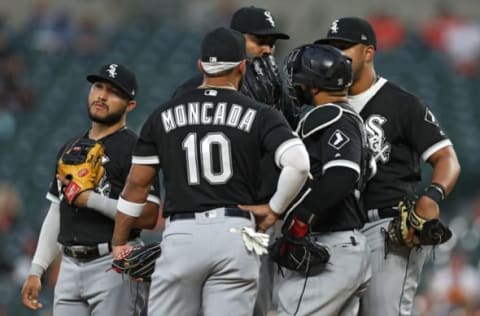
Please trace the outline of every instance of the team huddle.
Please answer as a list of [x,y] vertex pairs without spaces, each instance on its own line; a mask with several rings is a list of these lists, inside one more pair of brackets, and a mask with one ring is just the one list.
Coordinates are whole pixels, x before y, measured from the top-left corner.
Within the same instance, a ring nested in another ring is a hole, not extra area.
[[[450,240],[452,232],[440,219],[440,203],[452,191],[461,170],[453,146],[429,107],[419,98],[375,73],[376,37],[371,25],[362,18],[345,17],[334,20],[323,37],[293,49],[279,66],[273,55],[276,41],[290,38],[279,29],[270,11],[255,7],[242,7],[233,14],[230,28],[218,27],[204,36],[198,63],[199,73],[174,90],[171,99],[157,107],[146,119],[138,136],[126,127],[126,114],[136,108],[137,81],[133,72],[123,64],[110,63],[86,77],[92,84],[86,104],[91,126],[60,148],[47,197],[51,204],[41,230],[30,272],[22,290],[22,302],[33,311],[42,307],[39,298],[42,275],[60,251],[62,256],[53,305],[54,315],[182,315],[226,315],[265,316],[274,308],[278,315],[386,316],[411,315],[422,268],[432,247]],[[160,213],[166,219],[161,242],[143,245],[140,230],[154,228]],[[421,159],[432,166],[431,182],[419,195],[416,190],[421,178]],[[160,202],[160,186],[165,193]]]

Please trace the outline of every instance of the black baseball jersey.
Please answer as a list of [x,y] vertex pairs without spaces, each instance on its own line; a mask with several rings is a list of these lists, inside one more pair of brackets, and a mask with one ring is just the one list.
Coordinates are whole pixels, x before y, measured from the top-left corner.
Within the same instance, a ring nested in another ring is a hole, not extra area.
[[[261,169],[260,173],[262,176],[257,177],[257,195],[258,199],[255,203],[267,203],[272,195],[274,194],[280,171],[278,167],[275,165],[273,155],[265,155],[262,159],[260,163]],[[180,96],[195,89],[202,84],[203,80],[203,76],[200,74],[194,76],[180,85],[175,91],[172,96],[173,99]]]
[[[357,181],[361,179],[365,172],[367,153],[367,148],[361,119],[347,103],[336,103],[316,107],[306,114],[300,122],[297,130],[307,149],[310,157],[311,172],[313,176],[313,181],[318,181],[327,169],[334,167],[349,168],[358,174]],[[317,214],[317,218],[311,229],[316,232],[338,231],[362,227],[364,222],[364,212],[360,201],[359,188],[357,184],[353,190],[338,203],[330,208],[319,213],[318,210],[310,209],[309,211]],[[326,201],[316,201],[316,195],[313,191],[308,197],[308,205],[322,205]]]
[[259,176],[259,162],[266,153],[274,152],[278,155],[292,143],[299,141],[281,114],[269,107],[241,94],[235,90],[210,88],[197,89],[173,99],[159,107],[148,119],[142,128],[141,134],[134,152],[133,163],[144,164],[158,164],[163,171],[166,194],[164,212],[166,217],[173,213],[199,211],[220,207],[233,207],[239,204],[249,204],[257,201],[256,181]]
[[[110,218],[93,209],[87,208],[78,208],[68,204],[61,193],[60,185],[55,176],[51,184],[46,198],[52,201],[60,202],[60,232],[57,240],[64,245],[91,245],[111,241],[115,222]],[[101,163],[105,169],[105,173],[99,184],[94,191],[100,194],[117,200],[123,188],[130,169],[133,150],[136,142],[137,136],[134,132],[126,128],[122,129],[99,140],[103,144],[105,153]],[[156,179],[150,192],[149,201],[159,203],[159,188],[158,179]],[[70,140],[63,146],[57,155],[57,161],[68,146],[80,137],[87,138],[88,132],[80,136]],[[130,239],[140,236],[140,230],[132,230]]]
[[172,95],[172,99],[180,96],[192,91],[193,90],[197,88],[202,84],[203,80],[203,75],[201,74],[197,74],[181,84],[182,85],[178,86]]
[[440,149],[450,145],[450,141],[440,127],[438,122],[430,109],[422,100],[383,78],[379,78],[373,86],[362,94],[348,98],[350,102],[356,111],[360,113],[365,123],[369,145],[372,150],[377,163],[377,172],[375,177],[369,181],[364,194],[366,209],[371,209],[394,206],[398,204],[399,200],[406,196],[411,196],[415,193],[416,185],[421,181],[420,158],[426,161],[434,153]]

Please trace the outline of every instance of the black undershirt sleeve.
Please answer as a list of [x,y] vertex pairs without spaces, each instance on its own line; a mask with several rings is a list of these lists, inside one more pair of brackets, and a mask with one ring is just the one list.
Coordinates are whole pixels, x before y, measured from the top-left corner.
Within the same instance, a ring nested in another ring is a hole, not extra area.
[[324,175],[317,180],[314,181],[310,188],[312,190],[296,209],[294,213],[299,219],[307,223],[308,223],[312,213],[316,215],[316,218],[321,218],[326,216],[325,212],[339,203],[349,194],[353,191],[358,175],[353,169],[344,167],[332,167],[327,169]]

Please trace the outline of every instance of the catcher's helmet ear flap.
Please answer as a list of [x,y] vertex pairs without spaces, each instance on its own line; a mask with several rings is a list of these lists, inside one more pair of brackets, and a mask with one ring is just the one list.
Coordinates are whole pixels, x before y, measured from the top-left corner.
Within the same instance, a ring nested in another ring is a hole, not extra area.
[[295,49],[286,57],[285,68],[286,75],[292,86],[296,86],[303,84],[309,87],[314,87],[328,91],[341,91],[347,88],[351,85],[353,77],[352,70],[352,63],[350,58],[346,56],[343,52],[333,46],[316,44],[306,44]]

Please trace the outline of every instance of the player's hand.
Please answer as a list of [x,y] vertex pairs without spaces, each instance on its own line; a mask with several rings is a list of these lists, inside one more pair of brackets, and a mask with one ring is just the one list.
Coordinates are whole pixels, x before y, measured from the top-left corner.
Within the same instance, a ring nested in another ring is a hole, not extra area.
[[[439,205],[432,199],[427,196],[422,196],[416,201],[415,208],[415,213],[426,220],[437,219],[439,218]],[[406,240],[410,241],[411,246],[420,244],[419,239],[415,233],[415,229],[411,227],[408,230],[409,234]]]
[[415,207],[415,212],[421,217],[428,220],[433,219],[438,219],[440,214],[439,205],[432,199],[427,196],[423,195],[421,196],[420,196],[416,202]]
[[263,204],[259,205],[238,205],[239,208],[243,210],[252,212],[254,214],[256,221],[256,229],[260,232],[264,232],[276,222],[279,216],[270,208],[269,204]]
[[[85,208],[87,207],[87,203],[90,193],[93,190],[88,190],[80,193],[76,196],[72,204],[79,208]],[[57,173],[57,178],[62,184],[62,186],[68,186],[70,182],[71,181],[67,179],[58,174]]]
[[43,307],[38,298],[41,288],[41,281],[39,276],[33,275],[29,275],[26,280],[23,286],[21,293],[22,299],[22,303],[28,308],[33,310],[37,310]]
[[122,245],[112,246],[112,255],[114,260],[117,260],[125,258],[130,252],[134,246],[126,244],[124,245]]

